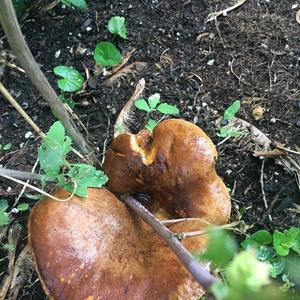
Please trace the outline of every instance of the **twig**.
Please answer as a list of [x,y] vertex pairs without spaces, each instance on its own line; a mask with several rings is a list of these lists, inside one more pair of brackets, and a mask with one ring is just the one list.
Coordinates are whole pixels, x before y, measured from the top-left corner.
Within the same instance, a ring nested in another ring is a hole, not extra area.
[[159,221],[164,225],[170,225],[175,224],[180,222],[191,221],[200,220],[204,222],[207,222],[207,225],[212,225],[212,224],[205,220],[201,218],[182,218],[178,219],[164,220]]
[[117,125],[122,126],[125,130],[129,132],[129,130],[126,126],[126,119],[127,119],[133,105],[134,101],[136,101],[141,95],[142,94],[145,87],[145,81],[143,77],[142,79],[140,79],[136,86],[135,90],[133,94],[121,111],[119,114],[115,123],[114,136],[115,139],[119,134],[117,130]]
[[192,275],[197,282],[208,291],[213,283],[217,282],[216,278],[198,262],[196,261],[180,242],[178,238],[166,227],[158,220],[143,206],[136,200],[132,196],[127,196],[122,200],[132,209],[148,224],[164,239],[169,246],[175,253],[183,264]]
[[264,189],[264,178],[263,180],[264,174],[264,170],[265,160],[263,157],[262,162],[260,176],[260,178],[261,190],[264,204],[266,209],[268,208],[268,205]]
[[[21,191],[15,201],[13,207],[14,208],[17,204],[20,198],[21,198],[25,191],[28,185],[30,180],[27,180],[25,185],[23,187]],[[39,159],[37,159],[32,168],[31,173],[34,173],[37,166],[39,162]]]
[[205,23],[207,23],[211,21],[218,19],[216,18],[222,15],[225,15],[230,11],[235,9],[247,1],[248,0],[238,0],[236,4],[232,6],[217,12],[214,12],[208,15],[206,19]]
[[0,167],[0,176],[3,175],[11,176],[12,177],[22,180],[42,181],[51,182],[55,182],[55,181],[49,178],[44,177],[38,174],[31,173],[27,172],[9,169],[4,168]]
[[[71,194],[68,198],[62,199],[55,197],[48,193],[30,184],[27,184],[28,187],[37,192],[45,196],[57,201],[62,202],[66,202],[70,200],[74,195],[77,188],[77,184],[76,182],[72,180],[73,184],[74,184],[74,188]],[[26,182],[22,181],[7,175],[0,174],[1,177],[5,178],[20,184],[25,185],[26,185]],[[31,174],[30,172],[29,174]]]
[[202,230],[189,232],[175,233],[176,236],[181,240],[191,237],[200,236],[204,235],[219,229],[232,229],[240,223],[241,222],[237,221],[232,223],[218,226],[209,227]]
[[100,164],[92,148],[90,147],[81,134],[73,121],[70,117],[63,104],[59,99],[57,95],[38,66],[23,36],[17,20],[11,0],[2,0],[0,3],[0,21],[3,29],[6,35],[10,45],[14,53],[17,57],[21,66],[26,72],[26,73],[43,97],[49,104],[54,114],[64,125],[68,133],[84,155],[86,155],[92,162],[99,166]]

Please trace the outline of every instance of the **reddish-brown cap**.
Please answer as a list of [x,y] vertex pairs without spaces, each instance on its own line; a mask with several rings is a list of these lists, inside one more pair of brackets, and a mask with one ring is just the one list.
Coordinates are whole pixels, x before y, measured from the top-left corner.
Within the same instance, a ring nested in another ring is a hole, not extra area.
[[150,209],[154,210],[158,206],[163,208],[173,217],[201,217],[214,224],[222,224],[227,222],[230,215],[231,207],[230,197],[226,187],[215,171],[215,165],[217,154],[215,147],[209,137],[197,126],[187,121],[172,119],[161,122],[154,130],[152,134],[141,131],[138,135],[126,134],[119,135],[114,141],[106,156],[103,168],[109,178],[108,187],[111,191],[118,194],[143,192],[151,196],[153,205]]
[[[194,281],[175,255],[154,231],[110,192],[104,189],[89,189],[89,196],[85,199],[74,196],[69,202],[60,202],[47,198],[39,202],[32,210],[28,224],[29,240],[38,273],[45,291],[51,299],[72,300],[83,299],[87,300],[108,299],[116,300],[189,299],[199,299],[204,290]],[[193,221],[172,225],[171,230],[175,232],[198,230],[204,227],[205,223],[200,221]],[[205,237],[188,238],[184,243],[188,250],[194,251],[204,248]],[[70,194],[63,190],[57,190],[54,195],[60,198],[64,198]]]

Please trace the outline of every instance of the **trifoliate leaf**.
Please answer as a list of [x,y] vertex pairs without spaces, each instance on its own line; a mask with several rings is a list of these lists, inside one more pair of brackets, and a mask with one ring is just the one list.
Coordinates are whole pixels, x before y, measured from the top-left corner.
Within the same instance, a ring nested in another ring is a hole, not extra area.
[[155,109],[158,104],[160,101],[160,94],[157,93],[153,95],[148,98],[148,102],[151,109]]
[[224,115],[224,120],[230,120],[234,118],[236,113],[239,111],[240,107],[240,100],[237,100],[234,102],[225,110]]
[[176,106],[165,103],[161,103],[163,104],[160,104],[157,108],[158,111],[164,114],[179,114],[179,110]]
[[124,39],[128,38],[127,37],[127,30],[125,26],[125,18],[123,17],[117,16],[113,16],[109,21],[108,26],[108,30],[113,34],[117,34]]
[[96,45],[96,47],[94,51],[94,58],[96,62],[100,65],[105,66],[111,66],[118,65],[121,61],[121,54],[120,52],[112,43],[108,42],[101,42]]
[[84,78],[83,77],[78,71],[71,67],[65,66],[58,66],[54,68],[54,73],[59,76],[63,77],[63,79],[59,79],[58,81],[58,85],[60,89],[66,92],[74,92],[80,90],[82,87],[84,82]]
[[141,110],[143,110],[149,113],[149,112],[153,111],[152,110],[149,106],[146,100],[142,99],[138,99],[140,100],[135,101],[134,105],[136,105],[134,106]]
[[61,0],[62,3],[68,6],[73,6],[80,9],[84,10],[87,9],[87,5],[85,0]]

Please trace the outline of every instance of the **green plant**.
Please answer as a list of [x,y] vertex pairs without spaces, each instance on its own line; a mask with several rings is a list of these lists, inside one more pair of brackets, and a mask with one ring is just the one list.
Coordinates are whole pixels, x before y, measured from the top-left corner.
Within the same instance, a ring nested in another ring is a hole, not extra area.
[[126,39],[127,37],[127,30],[125,24],[125,18],[123,17],[117,16],[113,16],[109,21],[108,25],[108,29],[112,34],[119,35],[121,38]]
[[148,98],[148,100],[143,99],[139,99],[135,101],[135,107],[136,107],[140,110],[146,111],[147,112],[146,119],[147,123],[145,127],[147,128],[145,129],[152,131],[159,122],[155,121],[154,119],[150,118],[150,113],[157,111],[165,115],[171,114],[176,115],[174,114],[179,114],[179,110],[176,106],[168,104],[169,103],[160,103],[160,95],[157,93]]
[[94,52],[94,58],[96,62],[97,63],[105,67],[117,65],[121,62],[121,54],[120,52],[112,43],[108,42],[101,42],[96,45]]
[[60,0],[61,2],[67,6],[72,6],[83,10],[87,9],[87,5],[85,0]]
[[87,196],[87,187],[102,187],[108,179],[106,175],[101,171],[96,169],[90,165],[81,163],[69,164],[66,158],[67,154],[72,150],[71,146],[72,142],[70,138],[65,135],[65,130],[61,123],[57,120],[50,128],[46,136],[43,140],[43,144],[38,149],[38,155],[42,172],[46,177],[54,179],[62,187],[71,192],[74,190],[74,181],[76,186],[75,194],[81,197]]
[[0,202],[0,227],[6,225],[10,224],[9,223],[9,215],[6,211],[9,206],[8,207],[8,203],[7,200],[1,199]]
[[74,92],[80,90],[82,87],[84,82],[84,78],[83,77],[77,70],[72,67],[70,67],[61,65],[56,67],[53,70],[55,74],[63,78],[58,80],[58,85],[61,90],[67,92]]
[[256,251],[256,255],[257,259],[268,264],[270,268],[270,275],[275,278],[280,275],[282,280],[288,285],[293,286],[296,282],[300,284],[300,274],[293,267],[293,263],[300,264],[300,228],[295,228],[293,227],[282,232],[275,230],[273,234],[265,230],[257,231],[241,243],[241,246],[245,249],[254,248]]
[[[240,131],[233,125],[229,123],[229,124],[223,126],[219,128],[219,132],[217,134],[218,136],[223,138],[232,137],[239,137],[247,133],[243,131]],[[223,115],[223,120],[228,123],[228,121],[230,121],[234,118],[236,114],[239,110],[240,108],[240,100],[236,100],[226,109]]]
[[[203,253],[196,253],[195,257],[203,261],[203,259],[211,262],[213,265],[221,268],[223,275],[223,281],[219,281],[212,286],[211,290],[217,300],[238,300],[242,299],[253,300],[284,300],[291,299],[290,295],[278,290],[270,277],[272,274],[272,269],[269,264],[264,261],[260,261],[250,245],[259,245],[258,243],[266,244],[270,243],[270,239],[271,235],[265,231],[259,231],[243,242],[242,244],[249,246],[246,250],[237,251],[237,245],[233,237],[224,231],[217,228],[209,234],[208,241],[208,245],[206,249]],[[292,284],[285,278],[285,285]],[[296,266],[299,268],[299,264]]]
[[11,149],[12,145],[11,143],[6,143],[8,144],[0,144],[0,151],[7,151]]

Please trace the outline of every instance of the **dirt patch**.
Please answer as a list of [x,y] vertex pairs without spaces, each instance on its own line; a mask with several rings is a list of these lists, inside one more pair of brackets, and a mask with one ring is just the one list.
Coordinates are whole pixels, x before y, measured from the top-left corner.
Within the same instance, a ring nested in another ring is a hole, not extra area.
[[[94,67],[92,52],[98,41],[112,40],[123,54],[136,49],[129,62],[147,62],[147,68],[137,73],[125,76],[110,88],[102,84],[106,78],[99,76],[96,85],[72,96],[77,104],[75,112],[81,119],[89,133],[88,140],[102,156],[104,142],[111,143],[113,126],[119,112],[130,97],[138,80],[144,77],[146,81],[145,97],[159,92],[164,101],[175,104],[180,108],[181,118],[195,123],[205,130],[217,145],[222,140],[217,134],[216,120],[221,117],[225,109],[236,99],[243,101],[238,116],[256,126],[273,140],[295,149],[296,145],[300,146],[300,76],[299,72],[300,52],[299,47],[300,25],[295,22],[296,10],[292,9],[294,1],[269,1],[250,0],[237,9],[209,23],[204,23],[208,14],[226,7],[223,1],[103,1],[90,1],[87,12],[64,8],[60,5],[46,12],[39,7],[32,7],[23,23],[22,30],[33,54],[53,87],[57,87],[53,68],[60,64],[73,66],[84,74],[85,66],[93,75]],[[254,157],[244,143],[238,140],[230,139],[219,147],[218,171],[228,187],[234,189],[233,200],[234,205],[233,218],[242,210],[244,222],[259,228],[274,229],[300,225],[299,215],[289,209],[293,203],[300,203],[300,195],[294,176],[270,159],[266,160],[264,170],[264,183],[266,198],[269,205],[275,200],[273,209],[267,213],[263,201],[260,181],[262,160]],[[40,140],[34,136],[26,140],[25,134],[32,130],[11,106],[0,96],[0,144],[13,143],[12,149],[1,156],[1,163],[4,167],[30,171],[36,159],[36,150]],[[7,66],[1,78],[2,82],[41,128],[46,132],[54,120],[49,108],[24,75],[15,68]],[[125,16],[129,39],[123,40],[112,37],[106,28],[109,18],[115,15]],[[22,290],[18,299],[45,299],[40,287],[38,282]],[[22,188],[6,182],[0,186],[0,196],[13,201]],[[26,241],[26,215],[19,215],[15,216],[23,226],[20,250]],[[140,112],[131,117],[132,128],[142,127],[143,117]],[[264,116],[256,122],[252,116],[252,110],[258,106],[265,108]],[[2,261],[1,271],[5,272],[7,261]],[[3,49],[9,49],[3,36]],[[80,48],[87,50],[80,55]]]

